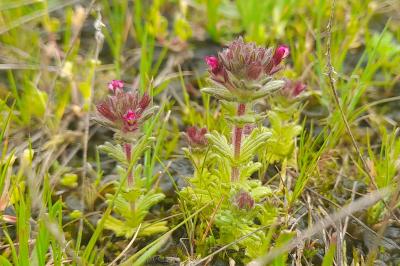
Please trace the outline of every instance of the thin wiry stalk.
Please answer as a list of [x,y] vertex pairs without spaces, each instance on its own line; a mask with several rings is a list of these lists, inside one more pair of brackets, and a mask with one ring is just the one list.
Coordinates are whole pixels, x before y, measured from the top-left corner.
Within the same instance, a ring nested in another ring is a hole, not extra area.
[[[340,113],[342,119],[345,125],[346,130],[356,151],[358,156],[363,164],[364,170],[374,188],[377,190],[379,189],[373,177],[370,172],[368,165],[362,154],[358,145],[352,132],[346,116],[342,107],[339,100],[339,96],[335,84],[335,80],[333,76],[335,72],[334,68],[331,61],[331,40],[333,19],[336,1],[337,0],[333,0],[332,3],[330,16],[327,27],[327,36],[328,34],[327,43],[327,69],[328,69],[327,73],[330,87],[334,97],[335,103]],[[400,222],[396,215],[392,212],[390,208],[384,199],[381,200],[385,206],[394,218],[399,222]]]
[[50,234],[54,237],[57,242],[65,251],[72,260],[78,265],[84,265],[84,264],[79,256],[69,247],[68,243],[65,238],[63,233],[60,229],[59,231],[58,225],[50,220],[47,214],[45,214],[40,218],[44,219],[44,221],[46,225],[46,227]]
[[331,12],[327,27],[327,36],[328,34],[327,41],[327,76],[328,74],[330,88],[334,97],[335,103],[340,113],[342,119],[345,125],[346,130],[351,139],[352,144],[356,150],[357,153],[364,167],[364,169],[369,178],[371,183],[375,189],[379,189],[374,179],[370,174],[370,170],[361,152],[353,134],[350,127],[343,109],[340,103],[339,96],[335,84],[335,80],[333,76],[335,72],[334,68],[331,61],[331,35],[333,21],[333,17],[335,8],[336,1],[334,0],[332,2]]
[[[57,69],[54,77],[51,83],[49,93],[49,103],[52,103],[54,99],[54,88],[56,84],[56,82],[62,71],[69,56],[73,50],[75,44],[79,37],[84,24],[84,22],[88,17],[96,1],[97,0],[92,0],[86,10],[82,24],[80,24],[75,34],[76,35],[73,35],[68,47],[68,49],[65,54],[61,62],[59,67]],[[50,114],[49,111],[51,111],[51,108],[46,108],[45,116],[43,117],[47,118]],[[73,1],[71,4],[75,2],[77,1]]]
[[[82,189],[81,202],[82,210],[84,210],[85,201],[84,198],[87,180],[86,176],[87,172],[87,156],[89,135],[90,119],[90,109],[91,109],[94,86],[96,75],[96,71],[93,71],[93,74],[90,89],[91,90],[88,101],[87,111],[84,122],[83,148],[83,159],[82,182]],[[98,16],[94,24],[94,26],[96,31],[95,36],[96,42],[96,46],[94,56],[94,60],[95,64],[97,64],[100,52],[104,41],[104,37],[101,31],[102,26],[104,25],[101,20],[102,19],[100,9],[98,9]],[[81,218],[79,225],[79,239],[81,238],[83,230],[83,218]],[[80,243],[80,241],[77,242]]]

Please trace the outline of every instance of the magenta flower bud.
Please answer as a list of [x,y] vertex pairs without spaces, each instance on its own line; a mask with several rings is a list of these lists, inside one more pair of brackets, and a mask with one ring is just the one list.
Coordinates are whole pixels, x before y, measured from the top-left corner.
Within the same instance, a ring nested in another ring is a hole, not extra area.
[[213,74],[217,74],[218,73],[220,69],[220,65],[217,57],[213,56],[206,56],[205,59],[206,64],[208,65],[210,69]]
[[303,83],[299,81],[297,82],[296,83],[293,89],[293,95],[296,96],[297,96],[303,92],[306,88],[307,87],[306,84]]
[[146,93],[144,93],[144,94],[140,100],[138,104],[139,110],[142,111],[146,109],[149,105],[151,101],[151,100],[150,96]]
[[255,201],[249,193],[244,191],[241,191],[235,196],[234,203],[239,209],[244,209],[249,210],[253,208],[254,208]]
[[254,124],[246,124],[243,128],[243,134],[247,136],[251,134],[254,129],[256,128],[256,125]]
[[199,148],[205,147],[207,144],[208,143],[206,138],[205,135],[207,133],[207,129],[205,128],[200,128],[200,129],[194,126],[192,127],[187,128],[186,133],[187,138],[190,146],[194,147]]
[[273,60],[274,66],[276,66],[280,64],[282,60],[286,58],[289,54],[289,47],[285,45],[280,45],[275,51],[275,52],[273,56]]
[[116,93],[116,92],[123,89],[124,83],[122,80],[112,80],[112,81],[108,83],[108,87],[110,91],[111,90],[115,95]]

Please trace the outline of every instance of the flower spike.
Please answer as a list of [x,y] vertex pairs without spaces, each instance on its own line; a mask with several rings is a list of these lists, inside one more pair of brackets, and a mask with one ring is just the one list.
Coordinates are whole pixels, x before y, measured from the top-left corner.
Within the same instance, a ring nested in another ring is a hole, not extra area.
[[118,132],[125,133],[132,133],[136,131],[140,125],[154,113],[156,107],[149,108],[151,97],[146,93],[141,97],[138,92],[129,92],[117,91],[116,95],[111,95],[106,99],[98,104],[97,105],[98,116],[96,120],[102,124],[109,127]]
[[208,142],[205,136],[207,133],[208,132],[206,128],[200,128],[200,129],[194,126],[192,127],[187,128],[186,133],[187,138],[190,146],[194,147],[195,148],[202,148],[206,146]]
[[272,75],[281,69],[279,65],[283,59],[289,55],[289,48],[284,45],[279,46],[274,52],[272,48],[266,48],[258,46],[254,43],[245,43],[241,37],[240,37],[228,45],[223,51],[218,53],[218,56],[209,56],[204,59],[209,67],[210,77],[215,86],[215,90],[209,89],[203,91],[211,94],[218,98],[230,101],[234,101],[243,103],[250,102],[259,98],[264,97],[276,89],[283,88],[283,82],[271,84],[272,79]]

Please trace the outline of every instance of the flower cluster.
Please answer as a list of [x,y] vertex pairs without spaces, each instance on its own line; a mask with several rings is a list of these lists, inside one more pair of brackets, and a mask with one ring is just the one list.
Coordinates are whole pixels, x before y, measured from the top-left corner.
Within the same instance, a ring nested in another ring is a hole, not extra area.
[[208,142],[205,136],[207,133],[208,132],[206,128],[199,128],[192,126],[194,127],[191,127],[187,128],[186,133],[187,138],[190,146],[194,148],[202,148],[206,146]]
[[274,52],[272,48],[266,48],[258,46],[254,43],[245,43],[240,36],[216,56],[209,56],[204,59],[209,67],[209,72],[211,77],[211,81],[218,87],[213,92],[209,90],[203,90],[207,93],[213,94],[217,97],[226,100],[241,102],[248,102],[255,99],[264,97],[273,90],[279,89],[284,85],[283,81],[272,81],[272,75],[282,69],[281,63],[289,54],[289,48],[284,45],[279,46]]
[[118,80],[114,80],[108,84],[109,89],[115,94],[108,96],[108,98],[96,105],[99,116],[97,120],[101,124],[111,128],[116,131],[124,133],[131,133],[137,130],[140,125],[154,113],[155,109],[154,107],[149,107],[151,100],[148,94],[146,93],[140,96],[138,92],[125,92],[122,90],[123,86],[123,82]]
[[249,210],[253,208],[255,203],[255,202],[251,195],[247,192],[242,190],[236,194],[234,200],[234,204],[240,209],[245,210]]

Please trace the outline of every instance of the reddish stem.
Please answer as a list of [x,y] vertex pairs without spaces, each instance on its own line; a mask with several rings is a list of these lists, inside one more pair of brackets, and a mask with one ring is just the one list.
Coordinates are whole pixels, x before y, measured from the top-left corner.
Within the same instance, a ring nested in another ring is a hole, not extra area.
[[[128,161],[128,169],[130,164],[131,158],[131,153],[132,147],[130,143],[124,143],[124,149],[127,161]],[[133,187],[134,181],[133,176],[131,171],[129,171],[127,179],[128,185],[129,187]]]
[[[236,161],[240,158],[241,144],[243,129],[243,127],[239,126],[235,126],[233,132],[232,140],[234,147],[234,157]],[[231,180],[234,181],[238,181],[240,172],[239,173],[239,169],[237,166],[233,166],[232,169],[232,173]],[[237,111],[237,116],[241,116],[245,114],[246,106],[244,103],[239,103]]]

